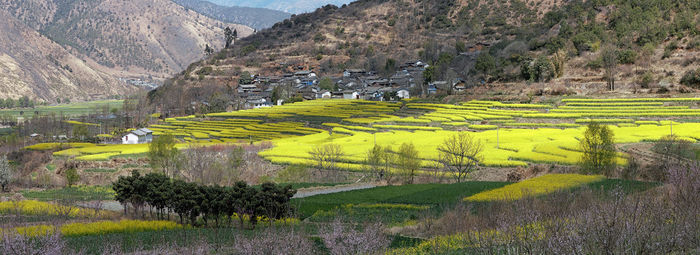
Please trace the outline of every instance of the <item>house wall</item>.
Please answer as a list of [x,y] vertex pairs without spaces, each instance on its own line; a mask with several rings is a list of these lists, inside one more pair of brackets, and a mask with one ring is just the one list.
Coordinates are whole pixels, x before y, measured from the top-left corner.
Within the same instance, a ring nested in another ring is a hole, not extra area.
[[137,136],[133,134],[128,134],[122,137],[122,144],[135,144],[139,143],[139,141],[138,136]]

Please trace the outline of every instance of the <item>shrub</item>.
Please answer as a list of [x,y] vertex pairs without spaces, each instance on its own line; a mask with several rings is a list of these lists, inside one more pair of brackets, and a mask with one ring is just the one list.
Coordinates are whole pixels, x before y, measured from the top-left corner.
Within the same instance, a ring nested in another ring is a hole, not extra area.
[[618,52],[618,62],[621,64],[634,64],[636,60],[637,56],[637,54],[635,51],[631,50],[622,50]]
[[640,77],[639,82],[640,86],[643,88],[649,88],[650,84],[654,81],[654,77],[652,72],[648,71],[647,71]]
[[80,179],[80,177],[76,169],[75,168],[71,168],[66,171],[65,176],[67,183],[68,187],[70,187],[77,183]]
[[696,88],[700,88],[700,68],[696,69],[698,70],[690,70],[686,72],[683,76],[680,81],[680,83],[687,86]]

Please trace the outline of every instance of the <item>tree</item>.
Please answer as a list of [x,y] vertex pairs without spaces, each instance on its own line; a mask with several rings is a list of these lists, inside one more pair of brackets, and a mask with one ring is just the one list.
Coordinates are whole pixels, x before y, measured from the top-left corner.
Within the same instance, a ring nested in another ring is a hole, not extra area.
[[420,169],[421,161],[419,157],[419,152],[412,143],[403,143],[399,148],[396,158],[396,165],[399,171],[404,177],[406,183],[412,184],[416,175],[416,171]]
[[378,181],[384,178],[384,170],[382,161],[384,157],[383,158],[383,153],[385,153],[384,148],[380,145],[376,145],[368,150],[365,162],[365,165],[369,167],[369,172],[373,174]]
[[583,137],[580,141],[580,148],[583,153],[580,163],[583,173],[602,174],[608,177],[612,175],[615,168],[617,155],[614,140],[614,134],[607,126],[593,122],[588,125]]
[[66,170],[65,175],[68,187],[70,187],[72,186],[80,180],[80,177],[77,171],[77,169],[73,168],[69,168],[71,169]]
[[319,86],[322,90],[323,89],[330,91],[334,91],[336,90],[336,86],[333,82],[329,77],[323,77],[319,82]]
[[489,75],[496,67],[496,59],[487,52],[485,51],[479,54],[477,58],[474,66],[475,70],[479,71],[485,75]]
[[336,170],[336,163],[340,162],[340,161],[344,155],[344,153],[341,146],[337,144],[324,144],[324,145],[316,147],[309,153],[312,159],[317,163],[317,167],[319,170],[323,169],[332,170]]
[[7,190],[7,187],[12,180],[13,176],[13,173],[10,165],[5,155],[3,155],[0,159],[0,185],[3,193]]
[[85,140],[85,138],[89,136],[89,131],[87,125],[77,124],[79,125],[73,125],[73,137],[76,137],[80,139],[81,140]]
[[465,132],[460,132],[445,139],[442,144],[438,146],[439,160],[443,165],[446,173],[452,173],[458,183],[467,178],[469,174],[476,170],[481,160],[481,153],[483,149],[483,145],[480,140],[476,140],[472,136]]
[[615,91],[615,77],[617,73],[618,57],[618,53],[616,49],[610,46],[604,48],[601,54],[602,65],[605,70],[605,74],[604,74],[606,81],[607,79],[608,86],[611,91]]
[[213,54],[214,50],[208,45],[210,44],[206,44],[205,49],[204,51],[206,56],[208,56],[212,54]]
[[226,27],[224,30],[225,44],[225,48],[229,48],[232,46],[235,39],[237,35],[237,31],[233,30],[233,32],[230,27]]
[[534,79],[538,82],[546,82],[550,80],[555,77],[556,73],[555,67],[549,59],[545,55],[541,55],[534,61],[533,68]]
[[149,146],[148,156],[152,168],[161,171],[166,175],[172,177],[176,175],[175,171],[180,167],[179,154],[180,154],[177,148],[175,148],[175,138],[171,135],[163,135],[155,137]]

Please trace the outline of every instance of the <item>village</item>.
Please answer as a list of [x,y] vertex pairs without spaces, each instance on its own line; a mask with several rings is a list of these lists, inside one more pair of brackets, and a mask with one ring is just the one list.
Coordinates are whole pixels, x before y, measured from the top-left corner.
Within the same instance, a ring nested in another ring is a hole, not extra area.
[[[389,77],[382,77],[374,72],[363,69],[346,69],[339,77],[320,77],[312,70],[300,70],[293,73],[287,73],[282,76],[251,75],[251,79],[246,79],[244,83],[239,84],[237,90],[239,97],[245,100],[244,108],[249,109],[279,105],[290,101],[324,99],[358,99],[374,101],[391,101],[405,99],[422,94],[432,95],[448,91],[457,92],[465,90],[467,86],[463,79],[457,78],[450,81],[438,81],[430,82],[427,86],[423,86],[423,73],[429,65],[421,61],[411,61],[401,65],[398,71]],[[324,79],[330,82],[330,87],[326,84],[321,84]],[[301,65],[299,69],[305,69]]]

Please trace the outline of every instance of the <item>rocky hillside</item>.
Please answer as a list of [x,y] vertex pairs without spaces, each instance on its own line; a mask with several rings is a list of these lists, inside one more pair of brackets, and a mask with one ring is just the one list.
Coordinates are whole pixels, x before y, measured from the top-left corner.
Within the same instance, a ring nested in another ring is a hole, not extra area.
[[[215,49],[223,49],[224,42],[223,29],[228,26],[236,29],[240,38],[252,34],[253,29],[248,26],[229,24],[215,20],[178,5],[168,0],[152,0],[132,1],[110,0],[0,0],[0,8],[32,30],[38,31],[45,39],[41,42],[18,40],[6,41],[13,47],[3,47],[3,52],[18,47],[41,47],[34,44],[54,41],[67,52],[87,63],[94,62],[93,68],[116,77],[152,77],[156,79],[162,79],[182,70],[191,63],[204,57],[205,45],[209,44]],[[18,70],[23,73],[4,74],[16,76],[20,79],[30,81],[27,76],[35,75],[30,68],[25,67]],[[23,66],[38,65],[33,69],[38,69],[42,66],[34,62],[23,62]],[[62,66],[71,64],[55,57],[55,62]],[[9,31],[1,30],[0,34],[18,38]],[[38,97],[47,99],[48,94],[32,94]],[[7,55],[17,55],[17,52],[8,52]],[[59,76],[50,79],[60,80]]]
[[245,25],[258,30],[270,27],[276,23],[290,17],[290,13],[274,10],[262,8],[257,8],[234,6],[223,6],[212,3],[208,1],[200,0],[172,0],[175,2],[185,7],[215,19],[226,22]]
[[17,98],[27,95],[34,98],[47,100],[57,98],[86,99],[133,93],[137,89],[119,81],[111,75],[99,70],[97,64],[84,61],[66,50],[60,45],[48,39],[5,12],[0,11],[0,39],[0,98]]
[[[234,49],[221,52],[208,61],[199,63],[188,70],[195,72],[203,67],[210,67],[213,71],[210,78],[217,80],[216,73],[229,74],[241,71],[271,75],[292,71],[300,66],[324,75],[339,75],[345,68],[364,68],[385,76],[392,74],[402,62],[419,59],[432,65],[426,72],[427,82],[458,77],[465,79],[471,85],[490,84],[529,84],[535,82],[545,82],[549,85],[563,87],[562,91],[588,92],[580,87],[605,89],[610,80],[617,81],[616,87],[631,92],[645,91],[650,92],[675,90],[688,92],[691,88],[679,85],[683,76],[691,70],[697,70],[700,45],[700,1],[678,1],[671,3],[659,0],[626,1],[608,0],[591,1],[535,0],[522,1],[516,0],[491,1],[481,0],[444,0],[434,1],[406,0],[396,1],[360,0],[343,7],[326,6],[308,14],[297,15],[240,41]],[[186,73],[175,80],[197,86],[208,82],[195,79],[194,73]]]

